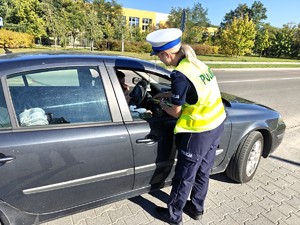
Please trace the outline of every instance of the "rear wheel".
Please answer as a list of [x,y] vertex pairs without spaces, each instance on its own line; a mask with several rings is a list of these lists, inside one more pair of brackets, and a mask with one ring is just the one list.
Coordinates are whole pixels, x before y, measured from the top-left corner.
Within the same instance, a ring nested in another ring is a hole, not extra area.
[[233,156],[226,170],[226,173],[228,177],[239,183],[244,183],[250,181],[254,176],[256,171],[259,164],[263,149],[263,137],[261,133],[257,131],[253,131],[241,142],[236,152]]

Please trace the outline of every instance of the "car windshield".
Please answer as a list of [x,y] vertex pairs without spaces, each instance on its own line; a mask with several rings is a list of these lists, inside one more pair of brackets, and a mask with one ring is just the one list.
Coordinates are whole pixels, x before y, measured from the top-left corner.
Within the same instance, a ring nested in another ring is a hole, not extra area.
[[162,85],[169,85],[171,84],[170,80],[166,77],[167,78],[159,76],[155,74],[147,72],[143,72],[137,71],[136,74],[140,75],[142,77],[147,80],[151,83],[158,83]]

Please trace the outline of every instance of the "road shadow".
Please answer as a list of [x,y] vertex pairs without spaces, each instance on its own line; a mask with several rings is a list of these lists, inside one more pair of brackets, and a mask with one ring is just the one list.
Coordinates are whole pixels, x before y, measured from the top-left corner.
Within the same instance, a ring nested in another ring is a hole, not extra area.
[[222,182],[227,183],[236,183],[236,182],[227,177],[225,173],[222,173],[218,174],[210,175],[210,179],[211,179]]
[[285,159],[281,157],[270,155],[269,157],[273,159],[281,161],[287,163],[297,166],[300,166],[300,163],[298,162],[293,161],[291,160]]
[[[129,199],[130,201],[138,205],[144,209],[142,210],[144,210],[149,213],[152,217],[157,218],[157,217],[155,214],[155,209],[157,205],[151,201],[142,196],[138,196]],[[150,193],[148,194],[155,198],[165,203],[165,206],[163,207],[166,207],[169,197],[170,196],[166,193],[160,190],[158,190]]]
[[[152,216],[156,218],[154,210],[157,205],[151,201],[141,195],[139,196],[128,199],[132,202],[140,206],[141,207]],[[150,192],[149,195],[159,200],[164,203],[165,203],[165,208],[169,199],[169,194],[168,194],[161,190],[155,190],[157,191]],[[226,183],[237,183],[227,177],[225,173],[221,173],[219,174],[215,174],[210,176],[210,179]]]
[[[141,195],[139,196],[128,199],[132,202],[140,206],[141,207],[152,216],[155,218],[157,218],[154,211],[157,205],[148,199]],[[151,192],[148,194],[164,203],[165,203],[165,208],[167,205],[167,203],[169,199],[169,194],[168,194],[161,190],[159,190]],[[211,179],[222,182],[229,183],[236,183],[225,175],[225,173],[220,173],[222,174],[215,174],[210,176],[210,180]]]

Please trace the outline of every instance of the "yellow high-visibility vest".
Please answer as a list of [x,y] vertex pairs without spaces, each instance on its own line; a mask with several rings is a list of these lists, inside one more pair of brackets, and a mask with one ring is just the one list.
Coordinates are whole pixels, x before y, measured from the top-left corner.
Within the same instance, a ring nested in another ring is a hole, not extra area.
[[182,105],[182,112],[180,116],[177,121],[174,131],[174,133],[187,132],[201,132],[211,130],[217,127],[225,120],[226,116],[225,110],[222,101],[217,81],[215,76],[208,66],[206,66],[203,62],[200,69],[193,64],[187,61],[187,59],[183,59],[175,69],[175,70],[179,71],[185,75],[194,85],[196,89],[198,97],[197,103],[191,105],[187,103]]

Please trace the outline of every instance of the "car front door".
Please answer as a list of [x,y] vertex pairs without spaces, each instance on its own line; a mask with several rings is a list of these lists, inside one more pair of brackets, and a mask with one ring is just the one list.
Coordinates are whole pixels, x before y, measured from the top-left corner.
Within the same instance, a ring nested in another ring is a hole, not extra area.
[[165,118],[160,119],[154,118],[156,119],[149,119],[145,122],[140,122],[126,123],[126,125],[131,137],[133,147],[135,164],[135,183],[134,188],[138,188],[147,187],[151,189],[161,187],[166,181],[170,181],[174,174],[174,167],[176,163],[176,150],[173,137],[174,120],[169,120]]
[[19,210],[35,214],[43,214],[60,211],[95,202],[130,191],[133,187],[134,177],[134,166],[131,142],[126,126],[123,124],[106,70],[101,66],[67,67],[23,72],[19,74],[13,74],[2,80],[5,92],[6,102],[12,101],[13,108],[9,108],[12,125],[7,120],[4,127],[0,127],[0,178],[0,199],[9,205]]
[[[112,83],[115,84],[115,90],[121,110],[123,118],[131,140],[134,155],[135,173],[134,189],[144,188],[148,189],[160,187],[166,181],[170,181],[174,174],[174,167],[176,163],[176,149],[174,143],[173,132],[175,124],[175,119],[168,116],[163,117],[143,118],[140,117],[139,113],[129,110],[130,108],[127,103],[123,92],[116,77],[115,73],[116,69],[113,67],[108,67],[108,71],[111,75]],[[139,76],[134,71],[128,70],[121,70],[125,75],[125,83],[132,89],[134,84],[131,83],[134,77]]]
[[220,144],[216,152],[216,158],[215,156],[214,166],[213,170],[221,164],[225,158],[225,157],[227,153],[229,142],[231,135],[231,122],[229,117],[227,116],[226,120],[224,122],[224,131],[221,140]]

